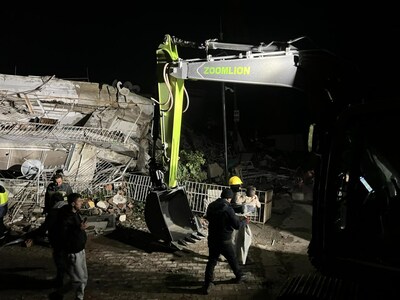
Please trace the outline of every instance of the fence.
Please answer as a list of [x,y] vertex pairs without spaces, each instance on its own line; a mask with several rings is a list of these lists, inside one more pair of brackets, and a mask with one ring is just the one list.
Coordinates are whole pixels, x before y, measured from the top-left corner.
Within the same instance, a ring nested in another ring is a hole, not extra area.
[[[219,185],[202,183],[186,181],[184,184],[188,198],[190,207],[191,207],[192,211],[199,213],[205,213],[206,210],[209,203],[216,200],[220,195],[222,190],[228,186]],[[263,191],[256,190],[256,193],[259,198],[261,203],[261,207],[256,209],[255,213],[249,214],[251,221],[259,223],[265,223],[270,219],[271,215],[272,204],[273,190]],[[242,194],[246,191],[242,189]]]
[[[128,200],[134,201],[145,202],[147,195],[151,189],[151,183],[150,176],[131,174],[126,181],[106,182],[101,183],[96,182],[94,186],[87,186],[89,184],[72,186],[73,189],[85,195],[90,191],[90,194],[95,195],[98,199],[109,196],[112,196],[119,191],[122,191]],[[10,201],[13,210],[19,210],[23,205],[32,206],[36,205],[43,206],[46,182],[27,180],[3,180],[7,189],[12,190]],[[191,210],[195,213],[204,214],[209,203],[215,200],[220,196],[222,189],[228,187],[222,185],[210,184],[187,181],[183,183],[185,188]],[[271,215],[273,190],[263,191],[256,191],[261,203],[261,207],[257,209],[255,213],[250,214],[251,221],[258,223],[265,223],[270,219]],[[106,185],[112,185],[112,190],[106,189]],[[21,197],[21,195],[32,195],[29,199],[25,196]],[[16,211],[12,211],[12,216],[16,216]],[[83,185],[85,190],[80,190]]]
[[[195,213],[204,214],[209,203],[215,200],[220,196],[222,189],[228,186],[187,181],[186,181],[183,184],[185,188],[191,210]],[[147,195],[151,188],[151,181],[149,176],[143,175],[131,175],[126,182],[118,182],[114,183],[116,190],[123,189],[128,199],[135,201],[145,202]],[[251,221],[259,223],[265,223],[270,219],[272,206],[273,190],[263,191],[255,191],[261,202],[261,207],[257,208],[256,212],[250,215]]]

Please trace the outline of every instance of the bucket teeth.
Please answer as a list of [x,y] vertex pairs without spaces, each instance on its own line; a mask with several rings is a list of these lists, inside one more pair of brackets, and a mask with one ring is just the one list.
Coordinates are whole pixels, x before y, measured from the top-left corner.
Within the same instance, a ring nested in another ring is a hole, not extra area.
[[197,237],[198,236],[203,238],[207,236],[206,235],[198,231],[197,233]]
[[189,244],[187,242],[183,240],[179,240],[178,243],[181,245],[186,246]]
[[200,238],[197,234],[193,233],[191,234],[191,238],[192,238],[196,240],[201,240],[201,236]]
[[184,240],[191,243],[195,243],[197,241],[192,238],[190,237],[185,237],[185,239]]

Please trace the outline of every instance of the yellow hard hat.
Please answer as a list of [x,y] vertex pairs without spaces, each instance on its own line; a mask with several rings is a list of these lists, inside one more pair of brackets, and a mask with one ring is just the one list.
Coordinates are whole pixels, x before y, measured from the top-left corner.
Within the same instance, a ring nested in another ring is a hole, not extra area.
[[242,180],[237,176],[232,176],[229,180],[229,185],[239,185],[243,184]]

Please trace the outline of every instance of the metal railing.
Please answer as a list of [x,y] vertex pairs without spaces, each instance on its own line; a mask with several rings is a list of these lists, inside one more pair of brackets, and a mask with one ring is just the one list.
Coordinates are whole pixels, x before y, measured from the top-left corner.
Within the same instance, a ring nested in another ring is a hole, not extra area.
[[112,130],[101,128],[70,126],[47,124],[23,122],[2,122],[0,125],[0,136],[11,141],[17,141],[25,143],[28,140],[62,141],[69,142],[84,142],[99,145],[107,144],[108,146],[115,145],[123,146],[129,148],[136,149],[136,145],[129,146],[134,143],[130,136],[131,132],[123,132],[119,130]]
[[[94,186],[88,183],[72,186],[75,191],[80,192],[84,195],[89,193],[95,195],[99,198],[107,197],[111,197],[120,192],[130,201],[134,201],[145,202],[148,194],[151,189],[151,183],[150,176],[144,175],[131,174],[126,181],[103,182],[103,183],[96,182]],[[197,214],[205,214],[208,204],[220,197],[222,189],[226,188],[227,186],[212,184],[187,181],[183,183],[188,199],[189,204],[192,211]],[[15,209],[18,209],[23,205],[35,204],[43,207],[44,201],[45,181],[32,184],[25,180],[19,180],[19,190],[15,186],[15,180],[7,180],[7,188],[13,190],[10,202]],[[263,191],[256,190],[256,193],[260,199],[261,207],[257,208],[255,212],[249,215],[252,222],[265,224],[271,216],[273,190]],[[42,197],[40,201],[23,196],[32,193],[35,188],[37,189],[36,194]],[[106,190],[106,185],[112,185],[112,190]],[[17,214],[12,211],[13,217]]]
[[[228,187],[228,186],[195,182],[187,181],[183,183],[185,187],[189,202],[189,204],[193,212],[204,214],[206,211],[208,204],[220,197],[220,195],[223,189]],[[249,214],[251,221],[258,223],[263,223],[263,224],[269,220],[271,216],[273,190],[263,191],[257,190],[256,194],[259,198],[261,204],[261,208],[256,208],[255,212]],[[245,193],[245,189],[241,189],[241,193]]]

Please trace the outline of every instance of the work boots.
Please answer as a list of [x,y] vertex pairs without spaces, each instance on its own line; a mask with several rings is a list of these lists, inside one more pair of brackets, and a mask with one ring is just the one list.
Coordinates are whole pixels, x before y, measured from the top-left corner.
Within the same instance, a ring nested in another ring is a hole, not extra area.
[[211,283],[206,283],[203,287],[203,293],[206,295],[208,295],[211,291],[215,285],[213,282],[209,282]]
[[236,282],[234,283],[239,283],[246,282],[248,280],[248,276],[246,274],[242,274],[241,276],[236,277],[234,281]]

